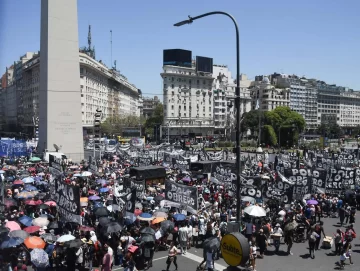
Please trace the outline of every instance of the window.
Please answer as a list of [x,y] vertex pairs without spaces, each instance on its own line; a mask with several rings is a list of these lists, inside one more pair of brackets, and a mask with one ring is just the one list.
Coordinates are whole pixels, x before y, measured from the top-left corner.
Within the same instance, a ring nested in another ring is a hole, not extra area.
[[173,82],[174,81],[174,77],[171,77],[171,81]]
[[174,84],[173,85],[172,83],[171,88],[174,89]]
[[174,105],[171,105],[171,109],[174,109]]
[[167,88],[167,84],[164,84],[164,88],[166,89]]

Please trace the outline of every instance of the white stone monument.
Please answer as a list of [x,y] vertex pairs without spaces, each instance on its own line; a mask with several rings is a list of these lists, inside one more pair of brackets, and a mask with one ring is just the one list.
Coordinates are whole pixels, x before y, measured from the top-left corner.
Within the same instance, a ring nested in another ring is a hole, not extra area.
[[41,153],[46,150],[54,151],[54,144],[61,147],[60,151],[76,162],[81,161],[84,157],[81,104],[79,60],[78,31],[77,0],[41,0],[41,30],[40,53],[40,87],[39,100],[40,104],[39,125],[39,141],[38,148]]

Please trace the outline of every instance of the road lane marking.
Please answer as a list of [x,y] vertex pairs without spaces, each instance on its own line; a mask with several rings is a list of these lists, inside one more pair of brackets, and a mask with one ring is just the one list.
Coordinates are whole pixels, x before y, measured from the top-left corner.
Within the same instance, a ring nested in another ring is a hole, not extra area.
[[[182,256],[194,261],[197,261],[195,262],[201,263],[203,260],[203,258],[191,253],[187,252],[184,256],[184,253]],[[215,262],[215,269],[218,270],[223,270],[227,268],[227,267],[224,266]]]

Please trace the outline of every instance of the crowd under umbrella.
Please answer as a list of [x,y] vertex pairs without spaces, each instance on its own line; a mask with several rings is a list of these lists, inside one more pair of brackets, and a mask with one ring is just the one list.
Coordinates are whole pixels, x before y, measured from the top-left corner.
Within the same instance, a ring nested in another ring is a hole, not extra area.
[[142,221],[149,221],[153,220],[154,217],[150,214],[148,213],[144,213],[140,214],[138,217],[137,215],[137,219],[141,220]]
[[176,214],[172,217],[177,221],[184,221],[186,218],[187,217],[183,214]]
[[106,207],[100,207],[96,209],[94,213],[96,216],[101,217],[105,217],[109,215],[109,212]]
[[15,206],[18,206],[17,202],[15,201],[17,200],[11,199],[5,199],[4,202],[4,204],[7,208]]
[[102,199],[98,196],[97,195],[93,195],[93,196],[88,197],[88,199],[94,201]]
[[22,185],[25,183],[23,181],[19,180],[15,180],[13,183],[13,185]]
[[256,217],[262,217],[266,216],[266,212],[265,209],[259,206],[254,205],[250,205],[244,209],[244,213],[246,213],[251,216]]
[[96,230],[92,227],[87,226],[83,225],[81,226],[80,226],[79,230],[85,232],[95,231]]
[[161,217],[167,218],[168,216],[168,214],[164,212],[157,211],[152,215],[156,218]]
[[99,191],[101,193],[105,193],[109,192],[109,188],[105,187],[104,188],[100,188]]
[[51,207],[56,207],[57,205],[55,201],[47,201],[43,203]]
[[68,234],[67,235],[63,235],[58,238],[57,241],[57,242],[62,243],[66,242],[77,239],[72,235]]
[[24,228],[24,232],[25,230],[26,232],[31,234],[36,232],[40,230],[40,227],[38,226],[31,226]]
[[82,246],[84,244],[82,240],[78,239],[74,239],[76,240],[72,240],[64,243],[64,246],[70,248],[78,248]]
[[163,221],[167,220],[167,218],[163,217],[157,217],[150,222],[153,224],[161,223]]
[[32,191],[37,191],[38,189],[38,188],[32,185],[25,185],[24,188],[24,190],[31,192]]
[[3,249],[15,247],[23,243],[24,239],[23,239],[16,237],[9,237],[9,236],[5,238],[2,242],[0,248]]
[[32,225],[32,218],[28,216],[24,216],[26,215],[22,216],[17,220],[21,223],[21,224],[28,227]]
[[30,253],[30,258],[32,263],[38,268],[44,268],[48,266],[49,262],[49,258],[47,253],[42,249],[34,248]]
[[41,237],[45,242],[50,243],[55,243],[57,239],[58,238],[54,235],[50,233],[46,233],[46,234],[41,235]]
[[7,223],[6,221],[5,227],[9,229],[11,231],[9,232],[16,230],[21,230],[21,228],[19,224],[14,221],[8,221]]
[[141,234],[146,234],[153,235],[155,234],[155,230],[153,230],[153,229],[149,227],[146,227],[141,230],[140,231]]
[[47,227],[50,229],[58,229],[59,227],[58,222],[54,221],[53,221],[50,223],[49,224]]
[[20,238],[24,240],[28,237],[30,236],[29,233],[23,230],[16,230],[9,233],[10,238],[11,237],[15,237]]
[[116,222],[112,222],[108,223],[102,230],[102,233],[105,234],[109,234],[117,232],[121,232],[123,227],[118,223]]
[[43,249],[45,247],[46,243],[45,244],[44,240],[37,236],[31,236],[27,238],[24,241],[25,246],[29,249],[33,249],[38,248]]
[[164,220],[166,221],[161,222],[161,230],[164,232],[169,232],[173,231],[175,226],[173,222],[169,220]]
[[48,219],[44,217],[39,217],[34,219],[33,218],[32,224],[35,226],[43,227],[48,225],[50,223]]
[[318,201],[316,200],[308,200],[306,203],[309,205],[317,205],[318,203]]
[[9,229],[8,228],[4,226],[0,226],[0,234],[5,234],[9,233]]
[[155,236],[153,235],[147,234],[143,234],[145,235],[141,236],[141,241],[144,242],[155,242]]
[[214,236],[212,237],[210,237],[205,240],[203,244],[203,249],[207,251],[211,251],[219,249],[220,245],[220,239]]
[[39,207],[41,209],[48,209],[50,206],[46,204],[40,204]]
[[99,217],[99,223],[101,226],[105,226],[110,223],[110,219],[107,217]]

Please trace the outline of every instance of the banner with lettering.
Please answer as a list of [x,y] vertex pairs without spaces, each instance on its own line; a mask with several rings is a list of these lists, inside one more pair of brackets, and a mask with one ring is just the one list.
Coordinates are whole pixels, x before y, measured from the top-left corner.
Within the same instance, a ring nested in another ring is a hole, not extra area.
[[98,168],[97,164],[96,159],[91,156],[89,156],[89,171],[93,173],[94,173],[98,172]]
[[124,190],[127,194],[131,192],[133,188],[136,188],[136,197],[140,199],[142,199],[144,195],[145,191],[145,181],[143,180],[138,180],[131,178],[125,178],[123,182],[123,188]]
[[291,168],[293,169],[285,169],[284,172],[284,176],[289,179],[289,181],[294,183],[294,187],[293,192],[295,198],[298,199],[302,199],[305,195],[310,193],[311,186],[312,174],[310,169],[297,169]]
[[114,211],[122,212],[126,213],[124,212],[134,213],[135,209],[136,198],[136,189],[134,186],[131,190],[131,192],[121,196],[114,193],[112,205]]
[[28,148],[25,140],[21,140],[4,139],[0,140],[0,157],[16,157],[27,156],[28,154]]
[[312,170],[312,176],[311,189],[311,193],[317,193],[321,191],[323,193],[325,192],[327,175],[327,170],[322,168],[316,168]]
[[218,162],[213,164],[212,169],[211,175],[223,184],[225,185],[227,184],[231,185],[234,180],[236,183],[236,170],[235,163],[227,162]]
[[345,186],[354,185],[356,171],[352,168],[347,168],[343,167],[337,168],[339,167],[335,167],[330,169],[329,178],[326,185],[326,190],[329,191],[336,191],[341,190],[343,189],[343,185]]
[[165,199],[168,201],[174,202],[180,204],[180,209],[184,210],[191,209],[195,213],[198,209],[198,191],[197,187],[183,185],[173,182],[169,180],[165,180]]
[[356,155],[352,153],[340,152],[342,153],[334,153],[333,156],[333,164],[336,165],[346,167],[350,167],[355,165],[358,166],[358,160],[357,155]]
[[63,221],[76,223],[81,224],[80,207],[80,190],[79,186],[68,185],[68,184],[61,182],[60,178],[55,178],[55,195],[54,200],[57,204],[57,209],[60,216]]
[[178,158],[172,158],[172,162],[173,166],[175,169],[179,169],[183,171],[187,171],[190,170],[190,158],[186,158],[180,157]]
[[139,167],[144,166],[148,166],[152,164],[152,157],[139,157],[137,158],[138,164]]

